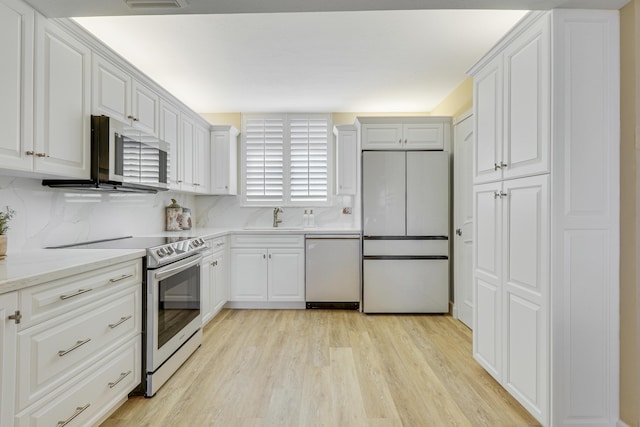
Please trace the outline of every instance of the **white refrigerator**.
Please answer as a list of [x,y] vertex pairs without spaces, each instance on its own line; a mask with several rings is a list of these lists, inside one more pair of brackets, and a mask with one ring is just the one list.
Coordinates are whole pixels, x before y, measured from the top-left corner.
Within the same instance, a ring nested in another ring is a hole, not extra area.
[[362,158],[363,288],[363,311],[367,313],[448,313],[449,305],[449,152],[440,151],[363,151]]

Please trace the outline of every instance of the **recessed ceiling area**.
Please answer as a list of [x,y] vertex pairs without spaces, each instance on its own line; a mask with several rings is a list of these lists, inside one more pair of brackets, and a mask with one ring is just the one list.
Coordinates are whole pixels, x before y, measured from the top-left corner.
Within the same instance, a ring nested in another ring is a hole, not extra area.
[[197,112],[205,113],[222,112],[429,112],[466,78],[465,72],[524,15],[525,11],[455,10],[389,11],[139,16],[76,18],[77,22]]

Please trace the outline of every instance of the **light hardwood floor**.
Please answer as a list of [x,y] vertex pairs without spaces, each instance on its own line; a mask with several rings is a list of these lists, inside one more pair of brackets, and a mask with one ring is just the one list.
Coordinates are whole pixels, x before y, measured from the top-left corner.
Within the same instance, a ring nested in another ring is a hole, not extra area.
[[471,354],[471,331],[450,316],[432,315],[365,315],[355,311],[327,310],[224,310],[204,329],[204,343],[153,398],[132,397],[103,423],[103,427],[120,426],[378,426],[531,426],[539,424],[473,360]]

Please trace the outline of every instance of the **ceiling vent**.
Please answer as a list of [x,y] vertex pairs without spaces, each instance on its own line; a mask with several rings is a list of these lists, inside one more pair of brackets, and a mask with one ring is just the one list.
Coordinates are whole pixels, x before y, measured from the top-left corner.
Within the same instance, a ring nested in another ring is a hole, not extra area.
[[133,9],[157,9],[161,8],[170,9],[177,9],[182,8],[187,6],[187,0],[124,0],[129,7]]

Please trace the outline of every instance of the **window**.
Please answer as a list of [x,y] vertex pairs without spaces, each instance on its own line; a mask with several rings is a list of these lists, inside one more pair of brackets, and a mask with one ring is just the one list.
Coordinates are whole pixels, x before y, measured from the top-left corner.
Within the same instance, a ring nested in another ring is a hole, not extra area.
[[293,205],[325,204],[328,199],[329,180],[330,134],[331,119],[329,114],[243,114],[243,201],[249,205],[271,205],[276,204]]

